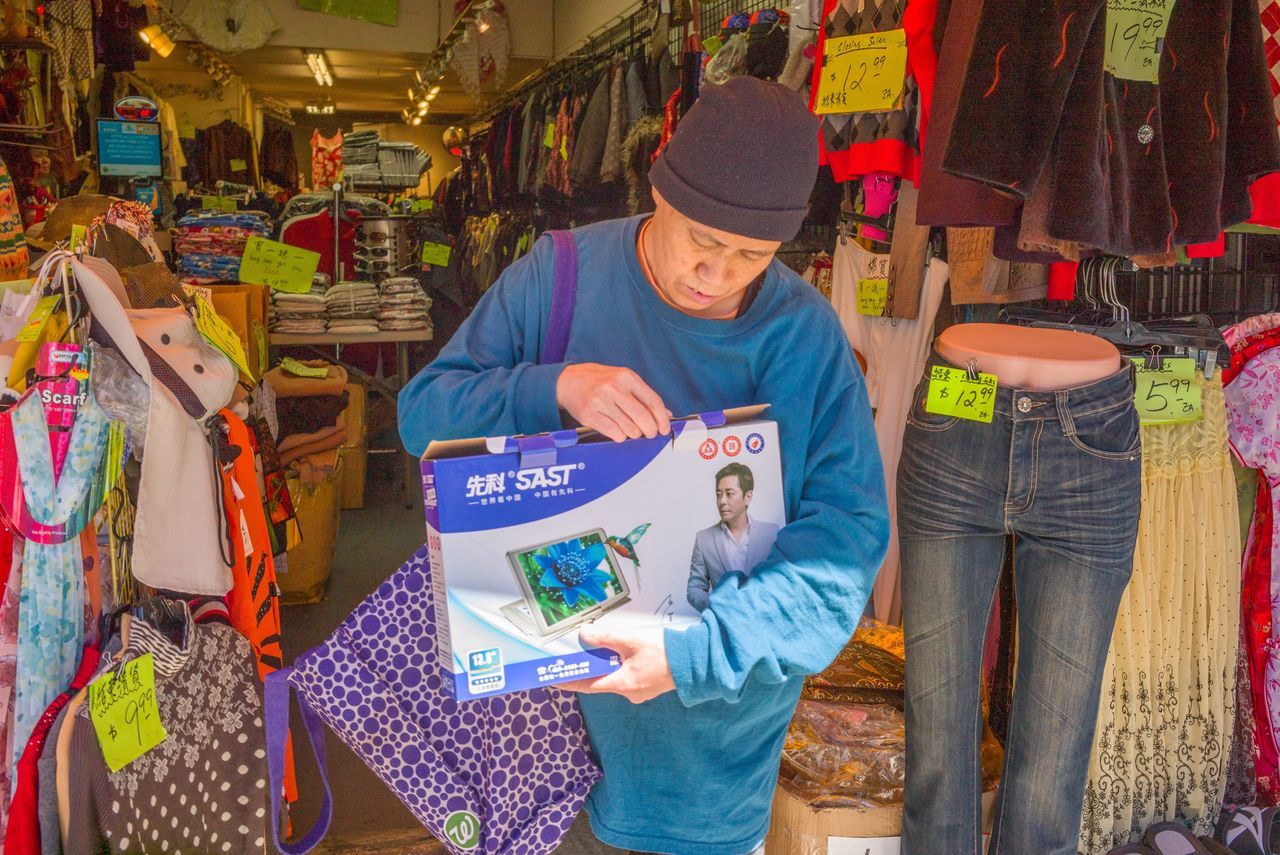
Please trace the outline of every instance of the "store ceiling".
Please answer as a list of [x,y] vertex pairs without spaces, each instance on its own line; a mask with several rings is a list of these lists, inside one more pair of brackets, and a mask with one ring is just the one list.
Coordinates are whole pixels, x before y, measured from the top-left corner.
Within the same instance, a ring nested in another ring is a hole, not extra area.
[[[265,46],[225,58],[228,63],[253,91],[280,98],[292,109],[301,114],[307,101],[333,100],[341,117],[363,118],[376,114],[382,119],[388,114],[398,114],[408,103],[407,90],[414,80],[413,72],[427,63],[429,54],[359,50],[328,49],[325,54],[333,70],[334,85],[330,88],[318,85],[304,62],[301,48]],[[478,102],[464,92],[456,75],[451,72],[443,80],[441,93],[433,103],[431,121],[464,117],[478,112],[500,90],[491,82],[484,86],[484,103]],[[512,57],[505,83],[516,82],[543,65],[545,61]]]

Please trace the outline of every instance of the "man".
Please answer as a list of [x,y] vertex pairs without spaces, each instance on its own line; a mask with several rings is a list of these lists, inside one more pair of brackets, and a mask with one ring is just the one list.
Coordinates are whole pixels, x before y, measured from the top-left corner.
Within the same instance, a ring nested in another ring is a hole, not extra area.
[[756,521],[749,516],[748,511],[753,496],[754,478],[750,468],[740,463],[731,463],[718,472],[716,478],[716,500],[721,522],[696,534],[687,589],[688,602],[700,612],[708,608],[710,595],[726,572],[748,575],[753,568],[767,557],[776,539],[778,528],[773,524]]
[[406,449],[417,455],[433,439],[537,433],[576,423],[616,440],[669,434],[671,416],[768,402],[779,429],[787,526],[749,580],[725,580],[711,593],[700,623],[680,631],[614,634],[583,627],[581,643],[618,652],[623,666],[607,676],[577,684],[589,739],[605,773],[559,851],[565,855],[612,853],[618,849],[679,855],[748,855],[765,837],[783,742],[806,675],[823,669],[852,637],[887,545],[888,521],[882,470],[865,389],[837,316],[817,291],[773,259],[778,247],[799,231],[816,175],[816,121],[796,93],[778,85],[741,77],[704,90],[650,171],[656,205],[654,215],[593,224],[573,233],[579,250],[579,289],[565,363],[537,364],[553,291],[553,249],[549,239],[505,271],[443,351],[400,395],[399,420]]

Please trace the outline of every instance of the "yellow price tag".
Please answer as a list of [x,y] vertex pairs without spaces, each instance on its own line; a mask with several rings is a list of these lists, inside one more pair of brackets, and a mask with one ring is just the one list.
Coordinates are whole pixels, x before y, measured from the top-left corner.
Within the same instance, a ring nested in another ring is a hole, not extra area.
[[69,239],[69,250],[74,253],[83,245],[87,242],[87,226],[80,224],[72,224]]
[[1141,424],[1173,424],[1195,421],[1203,418],[1202,389],[1196,377],[1196,360],[1188,358],[1163,358],[1159,368],[1148,367],[1144,357],[1132,358],[1136,366],[1135,401]]
[[568,140],[568,136],[567,134],[561,138],[559,153],[562,160],[568,160],[569,156],[567,148]]
[[274,290],[296,293],[309,293],[320,259],[319,253],[254,236],[248,239],[240,267],[239,278],[242,283],[264,285]]
[[711,36],[702,39],[702,47],[709,57],[714,57],[723,47],[723,41],[717,36]]
[[58,295],[41,298],[31,313],[26,323],[14,338],[16,342],[34,342],[38,341],[45,325],[55,309],[60,299]]
[[210,303],[197,294],[195,298],[196,305],[195,322],[198,330],[209,343],[230,358],[240,371],[252,379],[252,373],[249,368],[243,344],[235,330],[220,317]]
[[888,278],[883,278],[859,279],[857,292],[858,302],[858,310],[860,314],[879,317],[883,316],[887,307],[888,291]]
[[107,453],[104,470],[104,476],[105,492],[109,492],[115,485],[122,471],[124,459],[124,448],[126,437],[125,423],[118,421],[113,421],[109,423]]
[[88,699],[90,716],[109,769],[115,773],[160,744],[167,738],[157,703],[153,653],[146,653],[95,680],[89,687]]
[[930,370],[929,386],[925,410],[930,413],[986,423],[990,423],[993,418],[997,386],[997,376],[990,374],[978,374],[976,379],[970,379],[966,370],[934,365]]
[[543,146],[549,149],[554,148],[555,144],[556,128],[554,122],[547,124],[543,140]]
[[882,112],[900,109],[904,91],[907,62],[907,43],[905,29],[827,39],[825,43],[818,91],[814,112],[818,114],[872,112]]
[[202,210],[217,211],[234,212],[238,210],[238,203],[235,198],[229,197],[206,196],[202,198]]
[[286,372],[299,377],[316,378],[324,378],[328,376],[328,369],[323,367],[315,367],[306,365],[290,357],[285,357],[281,362],[281,368]]
[[231,171],[247,171],[248,167],[248,162],[244,159],[238,159],[234,158],[230,160],[230,167]]
[[410,209],[411,213],[417,213],[425,211],[430,211],[434,210],[435,204],[434,199],[416,199],[412,201]]
[[1158,84],[1160,60],[1175,0],[1108,0],[1105,19],[1106,37],[1104,60],[1105,70],[1117,78]]
[[423,244],[421,255],[421,262],[424,264],[443,267],[447,267],[450,261],[451,255],[451,247],[446,244],[427,242]]

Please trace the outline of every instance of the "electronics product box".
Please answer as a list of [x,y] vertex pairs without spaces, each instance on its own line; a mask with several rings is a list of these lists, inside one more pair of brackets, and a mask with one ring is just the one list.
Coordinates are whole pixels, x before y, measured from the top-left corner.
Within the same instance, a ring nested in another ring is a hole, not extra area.
[[[785,518],[777,424],[761,418],[764,406],[705,414],[673,422],[672,436],[616,442],[584,430],[535,435],[431,443],[421,463],[439,649],[445,681],[458,699],[469,699],[604,675],[619,668],[618,657],[605,649],[583,649],[577,631],[588,622],[606,631],[688,627],[700,620],[689,594],[691,574],[697,583],[766,557]],[[745,545],[720,525],[739,530],[745,514],[752,528]]]

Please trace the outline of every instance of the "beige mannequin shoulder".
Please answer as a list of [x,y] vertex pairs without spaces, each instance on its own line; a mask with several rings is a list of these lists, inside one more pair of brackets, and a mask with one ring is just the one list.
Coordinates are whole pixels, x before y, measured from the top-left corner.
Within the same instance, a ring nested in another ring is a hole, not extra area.
[[1101,338],[1081,332],[1031,328],[1002,324],[968,323],[949,327],[935,340],[939,354],[956,366],[964,366],[974,359],[980,372],[996,375],[999,385],[1029,390],[1050,390],[1065,389],[1092,383],[1114,374],[1122,366],[1121,355],[1115,345]]

